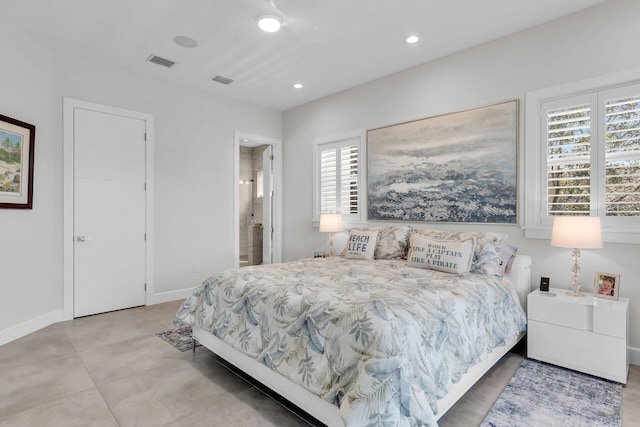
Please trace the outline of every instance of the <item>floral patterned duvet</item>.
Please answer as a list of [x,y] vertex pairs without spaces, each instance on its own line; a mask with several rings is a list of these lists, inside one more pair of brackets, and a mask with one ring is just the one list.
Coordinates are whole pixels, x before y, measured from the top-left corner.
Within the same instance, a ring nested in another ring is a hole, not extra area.
[[435,418],[436,404],[471,366],[485,359],[489,352],[526,329],[525,316],[507,278],[469,273],[463,276],[409,267],[402,260],[350,260],[339,256],[228,270],[208,279],[186,300],[177,313],[174,322],[196,325],[324,399],[338,406],[347,426],[364,425],[400,426],[419,425],[436,426]]

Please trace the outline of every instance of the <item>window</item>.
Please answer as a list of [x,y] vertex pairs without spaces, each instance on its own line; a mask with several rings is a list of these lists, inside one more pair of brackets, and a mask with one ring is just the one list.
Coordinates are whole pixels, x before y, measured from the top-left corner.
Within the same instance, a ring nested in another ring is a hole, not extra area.
[[[631,91],[619,95],[606,100],[604,106],[604,143],[605,193],[606,193],[604,214],[608,217],[640,217],[640,84]],[[629,92],[635,95],[628,96]]]
[[591,137],[592,133],[591,105],[589,102],[583,103],[584,99],[566,99],[559,102],[563,105],[559,108],[552,103],[543,103],[543,112],[546,125],[545,131],[546,135],[546,214],[550,216],[561,215],[589,215],[591,211],[592,191],[591,187],[592,179],[591,167],[592,161]]
[[553,215],[587,215],[600,216],[606,241],[631,243],[640,241],[640,84],[623,84],[584,88],[565,94],[561,87],[527,94],[527,140],[525,158],[527,164],[525,210],[525,223],[526,237],[548,238]]
[[343,223],[351,225],[364,221],[362,188],[364,181],[362,167],[364,154],[363,149],[364,131],[359,131],[346,134],[318,139],[314,143],[314,221],[318,221],[321,213],[343,213]]
[[349,144],[342,146],[320,147],[320,213],[334,213],[339,212],[350,215],[357,215],[359,210],[358,201],[358,154],[359,148],[357,144]]

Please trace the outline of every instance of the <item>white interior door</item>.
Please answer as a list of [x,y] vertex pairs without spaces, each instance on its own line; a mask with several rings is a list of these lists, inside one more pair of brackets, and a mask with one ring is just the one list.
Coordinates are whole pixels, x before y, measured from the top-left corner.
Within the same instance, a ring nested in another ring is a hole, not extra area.
[[273,148],[270,144],[263,152],[263,264],[271,264],[273,260],[273,217]]
[[73,237],[74,241],[73,254],[74,260],[73,275],[74,317],[145,305],[146,251],[146,223],[145,144],[146,122],[142,119],[78,108],[74,112],[73,138],[74,176]]

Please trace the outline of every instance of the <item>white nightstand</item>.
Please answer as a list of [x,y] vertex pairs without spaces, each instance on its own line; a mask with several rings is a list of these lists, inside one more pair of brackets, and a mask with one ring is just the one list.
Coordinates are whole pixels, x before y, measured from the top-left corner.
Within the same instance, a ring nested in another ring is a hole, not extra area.
[[528,357],[626,384],[629,365],[627,347],[628,325],[628,310],[629,300],[621,297],[618,301],[596,298],[589,294],[582,297],[574,297],[566,295],[566,290],[553,288],[548,292],[534,291],[528,295],[528,314],[527,353]]

